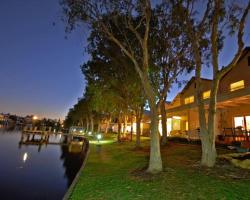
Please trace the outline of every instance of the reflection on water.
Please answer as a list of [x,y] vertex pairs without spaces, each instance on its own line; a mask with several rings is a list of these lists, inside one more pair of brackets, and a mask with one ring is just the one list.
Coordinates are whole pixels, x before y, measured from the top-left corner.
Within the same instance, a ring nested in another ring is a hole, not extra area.
[[58,136],[50,136],[49,144],[42,143],[35,138],[34,137],[32,143],[25,143],[26,139],[22,141],[22,133],[18,131],[4,131],[0,129],[0,157],[1,161],[0,170],[0,187],[1,199],[23,199],[27,200],[32,199],[49,199],[54,200],[61,199],[72,182],[82,163],[85,155],[81,152],[82,146],[79,149],[79,144],[63,145],[58,145],[62,138]]
[[26,151],[23,156],[23,162],[25,163],[28,157],[28,153]]

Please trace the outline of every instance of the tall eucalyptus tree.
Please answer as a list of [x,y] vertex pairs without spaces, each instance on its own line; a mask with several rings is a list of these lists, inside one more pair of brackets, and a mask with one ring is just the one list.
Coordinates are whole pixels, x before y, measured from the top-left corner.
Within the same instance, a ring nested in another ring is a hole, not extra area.
[[[210,167],[214,166],[216,160],[215,135],[215,121],[217,97],[219,82],[226,73],[235,67],[241,56],[244,48],[244,42],[243,38],[245,25],[250,8],[250,1],[245,1],[245,5],[241,5],[240,1],[232,1],[210,0],[206,0],[206,7],[204,10],[200,9],[200,5],[197,4],[205,1],[187,0],[180,1],[170,1],[174,7],[180,14],[183,29],[191,42],[193,58],[195,63],[196,89],[196,97],[199,113],[200,135],[202,143],[202,155],[201,164]],[[212,68],[212,75],[213,75],[211,87],[211,93],[209,101],[208,118],[206,123],[205,107],[202,95],[203,91],[201,79],[201,70],[207,62]],[[219,66],[219,54],[224,48],[225,37],[229,35],[234,35],[235,33],[238,46],[235,54],[230,61],[228,65],[224,66]]]

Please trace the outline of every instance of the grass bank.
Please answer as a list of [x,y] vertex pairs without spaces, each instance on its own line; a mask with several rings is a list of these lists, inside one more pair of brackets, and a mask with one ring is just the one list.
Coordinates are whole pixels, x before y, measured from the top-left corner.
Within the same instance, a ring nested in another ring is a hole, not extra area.
[[[148,140],[142,141],[143,148],[136,150],[133,143],[128,142],[119,144],[114,142],[109,137],[108,142],[103,142],[100,147],[95,141],[90,146],[90,153],[85,167],[80,176],[79,180],[70,197],[73,200],[84,200],[88,199],[99,200],[139,199],[155,199],[153,200],[162,199],[207,199],[211,200],[218,199],[250,199],[250,174],[249,170],[241,170],[232,166],[228,163],[223,161],[218,162],[215,168],[211,169],[201,168],[199,164],[200,154],[200,146],[196,145],[177,144],[172,142],[162,149],[162,155],[164,166],[164,171],[160,174],[153,176],[146,174],[143,169],[146,167],[149,153]],[[225,153],[225,150],[219,150],[219,153]]]

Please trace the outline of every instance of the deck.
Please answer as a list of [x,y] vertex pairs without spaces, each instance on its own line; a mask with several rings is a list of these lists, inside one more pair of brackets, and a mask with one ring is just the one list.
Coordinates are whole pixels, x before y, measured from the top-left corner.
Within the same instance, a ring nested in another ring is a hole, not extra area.
[[[20,148],[24,145],[33,145],[38,146],[38,151],[40,151],[42,147],[42,146],[53,145],[68,145],[72,143],[76,138],[79,140],[84,141],[85,138],[84,135],[75,134],[69,133],[56,132],[40,131],[35,130],[33,131],[29,130],[31,131],[22,131],[21,137],[19,143],[19,148]],[[49,139],[53,136],[59,137],[57,141],[52,141]]]

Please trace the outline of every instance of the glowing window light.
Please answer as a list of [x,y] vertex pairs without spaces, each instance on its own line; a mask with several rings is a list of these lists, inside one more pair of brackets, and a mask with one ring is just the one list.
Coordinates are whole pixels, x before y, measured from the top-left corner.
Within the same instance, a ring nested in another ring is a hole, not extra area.
[[179,116],[174,116],[171,118],[176,119],[181,119],[181,117]]
[[162,120],[159,120],[158,129],[159,132],[162,137]]
[[189,129],[189,125],[187,120],[185,123],[185,130],[188,131]]
[[230,85],[230,90],[231,92],[234,91],[241,89],[245,88],[244,87],[244,80],[240,80],[242,81],[235,82],[231,84]]
[[210,90],[203,92],[203,99],[206,99],[210,98],[211,90]]
[[[249,132],[250,130],[250,116],[246,116],[245,119],[246,117],[246,127]],[[249,133],[248,134],[249,136]]]
[[184,99],[184,103],[187,104],[193,103],[194,101],[194,96],[190,96],[188,97],[187,97]]
[[242,116],[238,117],[234,117],[234,122],[235,128],[240,127],[244,127],[244,117]]

